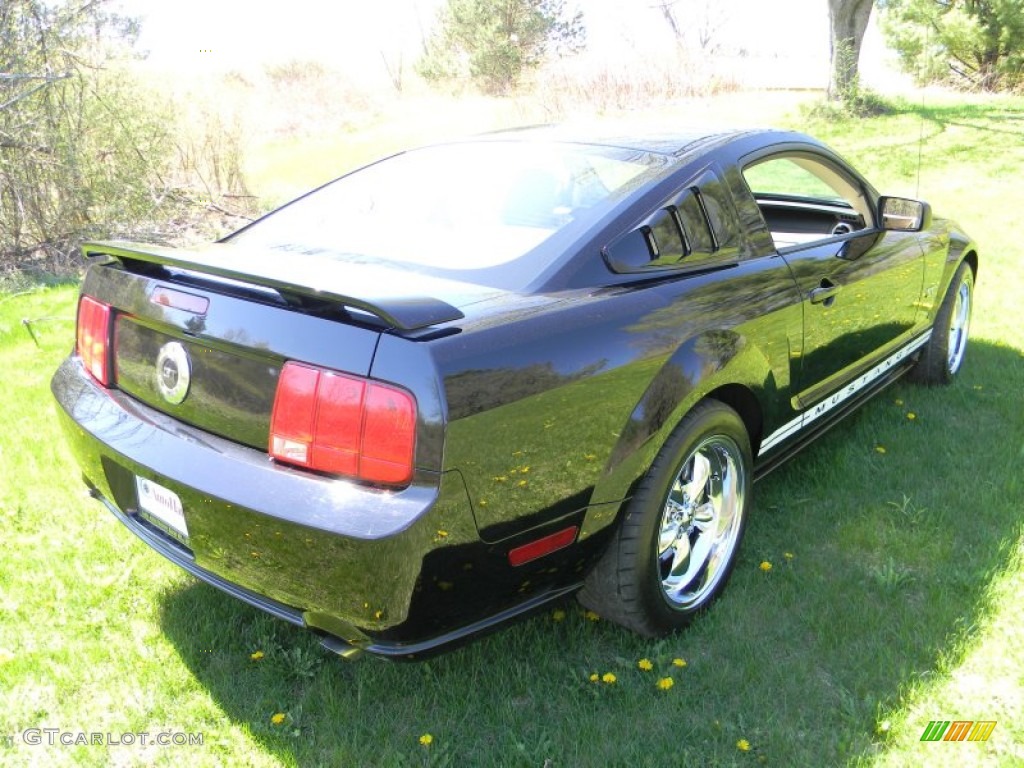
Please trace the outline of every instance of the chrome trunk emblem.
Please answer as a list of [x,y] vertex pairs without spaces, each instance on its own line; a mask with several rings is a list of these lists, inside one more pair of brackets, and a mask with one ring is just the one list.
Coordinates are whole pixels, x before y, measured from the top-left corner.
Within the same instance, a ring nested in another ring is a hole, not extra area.
[[166,401],[172,404],[180,404],[187,395],[191,380],[191,366],[189,357],[185,348],[181,343],[174,341],[162,346],[158,355],[156,366],[156,376],[158,388]]

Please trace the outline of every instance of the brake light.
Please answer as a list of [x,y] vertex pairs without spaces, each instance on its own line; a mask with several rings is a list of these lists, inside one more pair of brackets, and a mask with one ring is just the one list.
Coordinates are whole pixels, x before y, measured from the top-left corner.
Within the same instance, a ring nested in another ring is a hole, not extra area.
[[88,296],[81,296],[79,304],[77,322],[77,352],[89,374],[105,387],[110,386],[108,353],[110,333],[110,307]]
[[330,473],[350,476],[373,483],[404,486],[412,479],[416,422],[416,405],[413,396],[402,389],[366,379],[289,361],[283,366],[278,382],[271,422],[268,452],[275,460]]

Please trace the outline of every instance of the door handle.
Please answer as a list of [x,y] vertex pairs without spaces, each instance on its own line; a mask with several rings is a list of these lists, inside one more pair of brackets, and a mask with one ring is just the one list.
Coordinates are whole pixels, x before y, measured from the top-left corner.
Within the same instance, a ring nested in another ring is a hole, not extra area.
[[828,308],[834,303],[835,297],[841,287],[833,283],[826,278],[823,278],[818,287],[811,290],[809,296],[811,304],[822,304]]

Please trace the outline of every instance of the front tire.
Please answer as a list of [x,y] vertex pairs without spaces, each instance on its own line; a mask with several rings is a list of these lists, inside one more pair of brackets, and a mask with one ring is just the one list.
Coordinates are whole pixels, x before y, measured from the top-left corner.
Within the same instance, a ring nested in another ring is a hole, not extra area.
[[945,385],[950,384],[961,368],[966,354],[974,290],[974,273],[969,263],[963,262],[956,272],[934,322],[932,335],[924,348],[921,358],[912,370],[912,378],[921,383],[932,385]]
[[684,417],[660,451],[633,498],[628,502],[622,521],[602,558],[587,577],[578,599],[599,614],[645,636],[658,637],[684,626],[721,593],[734,565],[751,500],[752,462],[749,438],[742,420],[734,410],[718,401],[704,401]]

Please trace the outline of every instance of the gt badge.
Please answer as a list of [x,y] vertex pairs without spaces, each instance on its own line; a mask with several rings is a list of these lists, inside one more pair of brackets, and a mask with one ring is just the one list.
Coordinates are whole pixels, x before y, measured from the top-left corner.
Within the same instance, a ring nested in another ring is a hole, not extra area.
[[156,366],[156,376],[158,388],[166,401],[172,404],[180,404],[187,395],[191,380],[191,364],[187,351],[181,343],[174,341],[162,346],[158,355]]

